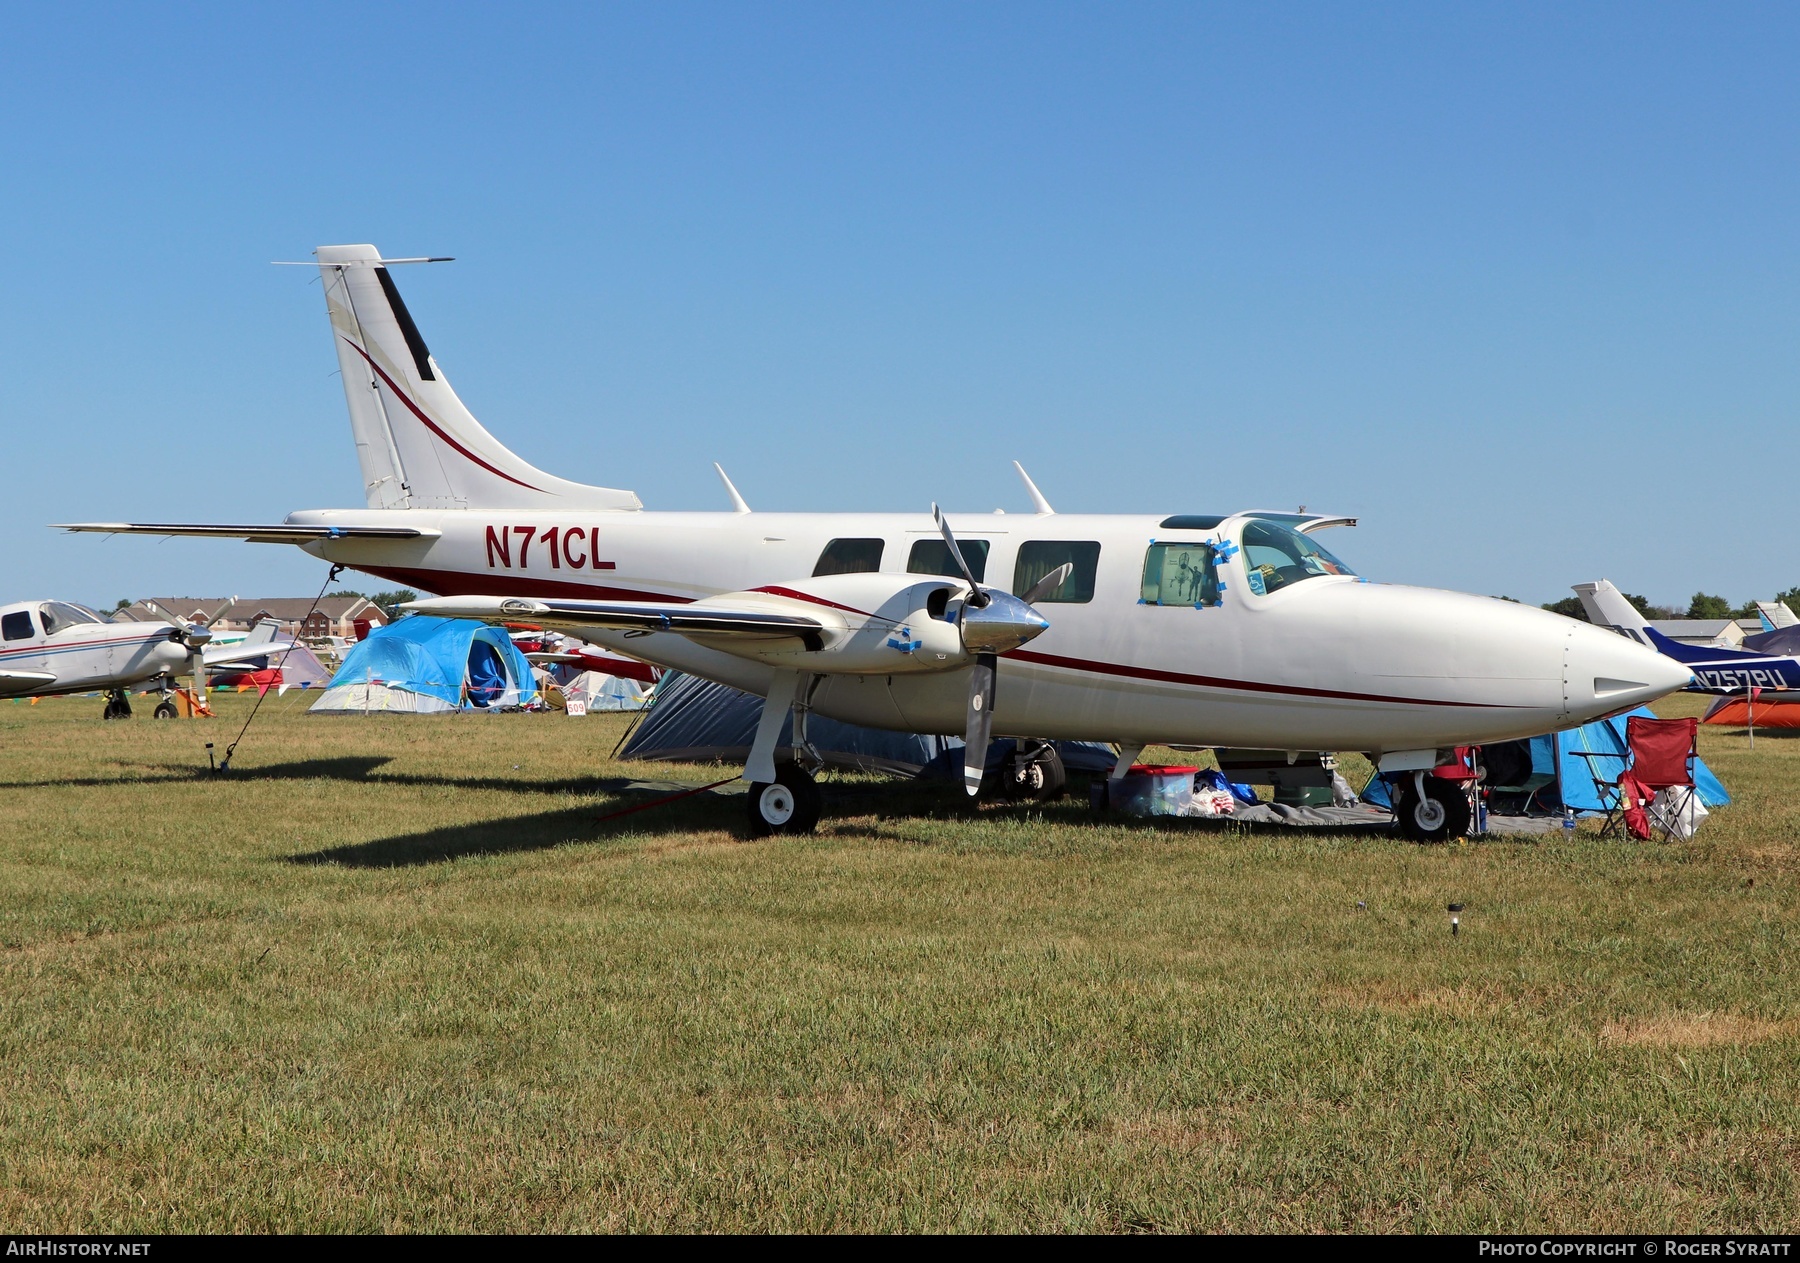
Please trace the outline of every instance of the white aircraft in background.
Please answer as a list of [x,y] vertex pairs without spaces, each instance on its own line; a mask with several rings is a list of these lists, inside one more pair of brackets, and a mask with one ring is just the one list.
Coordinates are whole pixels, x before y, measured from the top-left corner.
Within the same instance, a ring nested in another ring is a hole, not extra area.
[[819,794],[806,767],[775,761],[781,724],[791,711],[802,759],[808,714],[899,731],[967,733],[965,787],[976,792],[991,733],[1020,739],[1013,777],[1060,782],[1046,738],[1118,742],[1120,776],[1147,743],[1289,752],[1365,751],[1386,771],[1415,771],[1400,784],[1399,818],[1416,838],[1460,832],[1468,804],[1450,783],[1425,775],[1446,747],[1528,737],[1630,708],[1683,686],[1689,673],[1646,648],[1576,621],[1493,598],[1365,582],[1311,537],[1350,518],[1278,513],[1060,515],[1026,477],[1032,516],[753,512],[723,474],[732,512],[647,512],[633,492],[574,483],[534,468],[484,430],[452,391],[396,291],[389,266],[431,259],[383,260],[371,245],[316,250],[365,486],[367,509],[298,511],[275,525],[87,523],[66,530],[231,538],[296,545],[315,556],[441,597],[412,606],[431,613],[543,625],[642,660],[754,692],[768,699],[745,770],[752,832],[807,831],[819,816]]
[[207,668],[262,658],[281,647],[273,636],[279,625],[267,619],[240,642],[226,646],[212,645],[210,633],[198,624],[161,622],[110,622],[83,605],[56,601],[33,601],[0,606],[0,699],[49,696],[98,691],[107,693],[103,719],[131,717],[127,689],[154,680],[163,695],[155,711],[156,718],[173,717],[177,711],[170,697],[175,677],[185,673],[194,675],[196,693],[204,700]]

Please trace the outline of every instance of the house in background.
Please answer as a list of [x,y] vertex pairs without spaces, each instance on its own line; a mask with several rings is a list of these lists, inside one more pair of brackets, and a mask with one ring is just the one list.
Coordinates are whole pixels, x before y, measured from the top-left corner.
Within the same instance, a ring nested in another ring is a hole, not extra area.
[[173,621],[171,615],[186,622],[211,627],[214,616],[231,606],[233,597],[196,598],[181,596],[143,598],[111,613],[110,617],[113,622],[140,622]]
[[327,596],[316,602],[310,597],[237,599],[227,598],[156,597],[138,601],[113,615],[114,621],[155,621],[171,614],[218,632],[247,632],[263,619],[272,619],[280,625],[281,634],[305,641],[317,641],[332,637],[354,640],[356,622],[366,619],[371,628],[388,625],[389,617],[377,606],[363,597]]

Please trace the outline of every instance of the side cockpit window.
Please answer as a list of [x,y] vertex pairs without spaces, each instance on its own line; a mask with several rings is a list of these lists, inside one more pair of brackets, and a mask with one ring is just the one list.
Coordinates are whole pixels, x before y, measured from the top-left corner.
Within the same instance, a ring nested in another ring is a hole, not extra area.
[[1355,577],[1354,571],[1306,536],[1272,521],[1252,520],[1245,525],[1240,538],[1247,580],[1252,592],[1263,595],[1311,578],[1331,576]]
[[36,634],[28,611],[21,610],[8,613],[0,617],[0,636],[9,641],[30,639]]
[[1052,591],[1034,598],[1037,603],[1087,603],[1093,600],[1101,545],[1095,541],[1030,541],[1021,544],[1015,565],[1013,593],[1022,596],[1047,576],[1065,564],[1073,566],[1070,575]]
[[853,573],[870,573],[879,571],[885,541],[879,538],[841,538],[830,541],[821,554],[813,572],[813,577]]
[[1214,553],[1211,544],[1195,542],[1191,543],[1153,543],[1147,550],[1141,589],[1141,602],[1153,605],[1200,607],[1220,605],[1220,590],[1214,565]]

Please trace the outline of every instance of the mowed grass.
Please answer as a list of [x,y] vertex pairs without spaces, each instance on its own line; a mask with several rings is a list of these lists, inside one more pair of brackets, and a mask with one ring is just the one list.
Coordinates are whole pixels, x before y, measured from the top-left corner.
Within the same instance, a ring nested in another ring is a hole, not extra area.
[[[730,770],[608,761],[621,719],[550,716],[320,719],[295,696],[269,701],[226,777],[206,776],[203,742],[232,739],[251,699],[227,697],[218,721],[100,723],[96,699],[0,705],[0,1219],[12,1230],[1791,1230],[1800,1219],[1796,881],[1800,874],[1800,739],[1703,729],[1703,752],[1738,797],[1686,845],[1552,838],[1420,848],[1392,838],[1090,820],[1083,807],[963,809],[952,790],[834,779],[819,835],[746,842],[739,799],[716,793],[601,823],[597,817],[655,796],[625,788],[636,777],[704,784]],[[1467,903],[1460,938],[1447,932],[1450,901]]]

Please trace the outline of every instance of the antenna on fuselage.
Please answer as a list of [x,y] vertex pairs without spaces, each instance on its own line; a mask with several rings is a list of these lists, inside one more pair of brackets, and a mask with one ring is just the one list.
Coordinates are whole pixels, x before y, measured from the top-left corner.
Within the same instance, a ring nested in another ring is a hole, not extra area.
[[741,495],[719,462],[713,462],[713,467],[721,480],[732,503],[733,512],[737,514],[748,514],[753,511]]
[[1033,504],[1035,512],[1040,515],[1054,515],[1055,511],[1018,460],[1013,460],[1013,465],[1022,481]]

